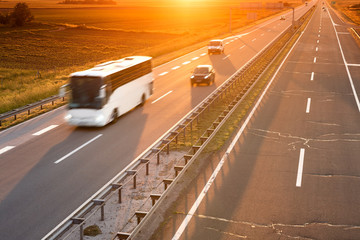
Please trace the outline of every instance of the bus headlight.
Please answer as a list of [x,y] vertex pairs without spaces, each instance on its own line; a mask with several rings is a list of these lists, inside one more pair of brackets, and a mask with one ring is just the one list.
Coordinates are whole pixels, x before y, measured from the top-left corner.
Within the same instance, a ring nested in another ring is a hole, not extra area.
[[72,117],[72,115],[70,114],[68,114],[63,118],[67,121],[69,121]]
[[102,123],[104,120],[104,116],[102,115],[100,115],[96,117],[95,120],[96,123]]

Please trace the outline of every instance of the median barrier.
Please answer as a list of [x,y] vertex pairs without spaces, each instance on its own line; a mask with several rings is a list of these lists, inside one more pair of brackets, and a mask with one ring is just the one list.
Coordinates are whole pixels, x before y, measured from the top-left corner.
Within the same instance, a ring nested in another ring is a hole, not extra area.
[[[104,186],[88,200],[48,234],[42,239],[65,239],[71,236],[72,239],[76,239],[76,232],[84,228],[82,226],[92,218],[100,208],[103,213],[105,204],[109,204],[109,200],[116,192],[118,196],[118,204],[123,204],[130,199],[129,195],[123,194],[123,192],[131,192],[131,190],[137,189],[137,176],[139,179],[139,188],[149,183],[149,178],[153,178],[155,187],[153,191],[160,191],[157,193],[151,192],[146,196],[144,200],[139,201],[139,205],[132,215],[131,213],[128,219],[123,220],[124,225],[115,231],[118,232],[112,236],[113,239],[134,239],[140,233],[143,226],[147,223],[153,222],[152,216],[174,188],[179,180],[185,173],[194,160],[200,155],[203,150],[255,85],[261,75],[259,71],[263,72],[272,62],[280,52],[277,49],[275,56],[266,56],[270,49],[275,48],[280,49],[276,44],[277,40],[290,34],[292,37],[292,29],[283,32],[276,40],[268,44],[265,50],[259,53],[198,105],[188,114],[136,159]],[[156,171],[160,169],[162,162],[173,162],[174,173],[169,172],[165,177],[160,177]],[[168,160],[168,156],[171,149],[179,149],[180,147],[187,150],[180,158]],[[214,111],[219,113],[215,116],[212,116],[207,126],[199,134],[200,123],[207,122],[209,117]],[[137,225],[133,226],[132,217],[137,218]],[[84,221],[75,223],[72,219],[85,219]],[[149,165],[152,165],[153,174],[149,172]],[[145,174],[141,174],[141,168],[145,168]],[[193,145],[193,138],[195,134],[197,139]],[[93,203],[95,199],[97,203],[101,200],[101,205]],[[82,233],[78,236],[81,240]],[[165,187],[160,187],[163,183]],[[210,107],[214,110],[209,111]]]

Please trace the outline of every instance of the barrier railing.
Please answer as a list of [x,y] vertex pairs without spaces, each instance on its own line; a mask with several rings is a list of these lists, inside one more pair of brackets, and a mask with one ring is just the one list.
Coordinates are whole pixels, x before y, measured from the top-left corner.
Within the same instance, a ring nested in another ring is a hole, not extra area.
[[30,115],[32,109],[40,107],[41,110],[45,104],[53,103],[51,104],[54,105],[54,102],[59,99],[62,99],[62,101],[65,101],[65,98],[62,98],[56,95],[42,100],[38,102],[31,104],[29,104],[20,108],[1,114],[0,115],[0,126],[2,126],[2,122],[6,119],[13,117],[14,117],[14,120],[16,120],[18,115],[24,113],[24,112],[28,112],[28,115]]
[[[279,39],[294,29],[290,27],[270,43],[244,66],[213,92],[172,128],[142,154],[131,163],[122,171],[61,223],[42,239],[56,239],[60,238],[65,239],[69,237],[83,239],[83,232],[85,223],[99,211],[101,212],[101,222],[105,219],[105,209],[106,204],[110,204],[110,199],[117,198],[117,203],[120,204],[127,200],[127,195],[124,194],[125,191],[136,190],[140,185],[144,185],[144,181],[149,184],[150,172],[150,166],[155,169],[163,162],[167,161],[166,156],[168,156],[171,150],[178,149],[180,145],[187,152],[179,158],[174,160],[172,165],[173,171],[161,179],[156,173],[152,176],[154,180],[151,187],[154,191],[146,196],[135,210],[130,213],[123,213],[122,225],[119,229],[120,231],[114,234],[112,238],[123,239],[130,239],[140,232],[141,227],[149,221],[150,217],[163,201],[166,199],[166,195],[175,185],[174,183],[178,181],[186,170],[201,152],[231,114],[248,94],[261,74],[273,60],[278,53],[266,60],[263,58],[267,51],[273,47]],[[209,123],[204,127],[199,126],[205,121]],[[199,134],[199,129],[205,130]],[[212,116],[212,112],[219,113]],[[136,217],[136,221],[131,220]],[[197,140],[193,142],[194,137]],[[134,228],[134,221],[136,224]]]

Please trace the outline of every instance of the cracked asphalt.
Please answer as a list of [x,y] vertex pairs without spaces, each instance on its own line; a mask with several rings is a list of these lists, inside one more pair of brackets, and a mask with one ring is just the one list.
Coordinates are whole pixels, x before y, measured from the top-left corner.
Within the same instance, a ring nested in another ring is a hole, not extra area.
[[[335,239],[360,239],[360,111],[356,101],[354,89],[360,92],[360,50],[346,30],[345,25],[331,10],[323,11],[321,2],[304,33],[275,79],[249,123],[229,154],[224,154],[227,147],[205,159],[206,163],[202,170],[180,195],[164,217],[164,222],[151,239],[209,240],[214,239]],[[191,208],[221,160],[226,156],[221,169],[193,214]],[[191,217],[180,236],[173,239],[184,219]],[[345,64],[352,64],[350,69],[348,74]],[[349,81],[349,74],[354,77]],[[339,43],[343,46],[340,50]]]

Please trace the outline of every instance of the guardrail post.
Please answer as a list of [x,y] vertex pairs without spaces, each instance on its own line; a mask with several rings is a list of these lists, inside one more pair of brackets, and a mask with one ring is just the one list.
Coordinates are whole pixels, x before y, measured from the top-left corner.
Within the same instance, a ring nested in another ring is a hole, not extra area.
[[126,171],[128,175],[133,175],[133,186],[135,190],[136,188],[136,175],[137,171],[135,170],[130,170]]
[[117,235],[116,235],[119,240],[125,240],[129,238],[130,236],[130,234],[129,233],[119,232],[118,231]]
[[202,146],[198,146],[194,145],[193,147],[192,145],[193,153],[195,154],[201,147]]
[[104,221],[104,212],[105,200],[101,199],[95,199],[91,200],[93,201],[96,206],[102,205],[101,206],[101,221]]
[[185,145],[186,140],[185,129],[186,131],[186,126],[183,124],[179,125],[179,128],[184,130],[183,131],[184,143]]
[[160,164],[160,149],[158,148],[153,148],[152,151],[154,153],[156,153],[157,157],[157,164]]
[[151,194],[150,196],[152,200],[152,206],[154,206],[156,202],[161,196],[161,194]]
[[205,144],[203,143],[209,138],[207,137],[200,137],[201,143],[201,144]]
[[185,160],[185,165],[187,165],[188,161],[194,156],[192,155],[185,155],[183,156]]
[[141,221],[141,219],[145,217],[147,213],[148,212],[136,211],[135,214],[137,218],[137,223],[138,225]]
[[173,181],[173,179],[165,179],[163,180],[164,184],[164,190],[166,190],[169,184],[170,185]]
[[83,240],[84,233],[83,232],[83,224],[85,220],[84,218],[72,218],[73,225],[74,224],[80,224],[80,240]]
[[167,145],[167,154],[169,154],[169,150],[170,140],[166,139],[162,140],[162,143],[166,145]]
[[112,186],[113,189],[118,189],[118,203],[121,203],[122,202],[121,195],[122,185],[117,183],[113,183]]
[[149,164],[150,160],[148,159],[140,159],[140,162],[144,164],[146,164],[146,175],[149,175]]
[[178,176],[178,172],[179,172],[185,167],[181,166],[174,166],[175,174],[176,178]]
[[178,132],[172,131],[170,133],[172,138],[172,136],[175,136],[175,143],[177,146],[178,142]]

